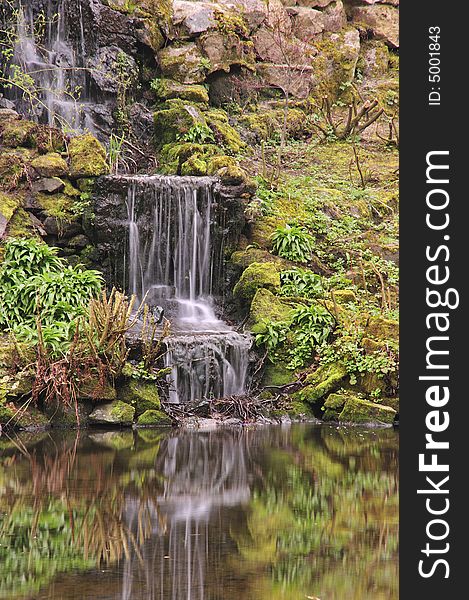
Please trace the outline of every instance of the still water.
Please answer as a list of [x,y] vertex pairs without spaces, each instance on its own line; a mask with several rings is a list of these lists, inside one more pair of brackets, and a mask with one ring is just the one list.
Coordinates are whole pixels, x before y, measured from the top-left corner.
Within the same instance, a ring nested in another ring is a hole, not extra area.
[[314,597],[323,600],[398,600],[398,434],[392,430],[372,431],[300,424],[202,432],[149,430],[135,431],[23,434],[13,438],[0,437],[0,598],[40,600],[301,600]]

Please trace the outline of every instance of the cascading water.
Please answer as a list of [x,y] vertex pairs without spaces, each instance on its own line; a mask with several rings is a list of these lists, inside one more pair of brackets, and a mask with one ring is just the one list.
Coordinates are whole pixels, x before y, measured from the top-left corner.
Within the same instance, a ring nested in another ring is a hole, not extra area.
[[16,41],[11,69],[12,80],[22,79],[29,76],[34,82],[35,92],[30,96],[17,87],[13,86],[17,106],[31,118],[35,118],[52,126],[57,126],[63,129],[76,131],[88,129],[94,132],[94,126],[87,107],[87,87],[85,63],[86,59],[86,48],[80,0],[72,0],[79,3],[79,14],[81,19],[78,29],[80,39],[73,45],[66,35],[70,28],[67,21],[66,1],[62,0],[54,3],[48,0],[43,15],[43,21],[35,20],[31,3],[20,3],[17,13]]
[[212,295],[218,267],[222,259],[222,249],[214,243],[212,230],[216,224],[214,191],[215,180],[210,178],[153,176],[149,177],[122,177],[128,184],[127,204],[129,240],[128,267],[128,288],[141,299],[145,296],[149,304],[162,306],[173,323],[173,331],[167,342],[167,364],[172,367],[170,401],[176,403],[205,398],[217,398],[241,394],[245,389],[248,366],[248,354],[251,343],[251,337],[237,333],[215,315]]

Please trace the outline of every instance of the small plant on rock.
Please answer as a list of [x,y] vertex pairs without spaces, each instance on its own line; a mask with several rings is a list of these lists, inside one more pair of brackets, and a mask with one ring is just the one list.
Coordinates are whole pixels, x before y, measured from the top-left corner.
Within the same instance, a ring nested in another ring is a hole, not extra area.
[[314,246],[314,239],[308,231],[297,225],[290,225],[288,224],[284,227],[278,227],[272,236],[272,248],[274,253],[281,257],[294,261],[305,263],[309,262]]

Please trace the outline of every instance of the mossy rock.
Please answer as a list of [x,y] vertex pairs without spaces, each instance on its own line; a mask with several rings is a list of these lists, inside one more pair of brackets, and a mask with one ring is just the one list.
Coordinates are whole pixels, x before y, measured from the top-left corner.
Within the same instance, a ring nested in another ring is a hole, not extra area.
[[256,189],[256,185],[249,177],[244,169],[236,165],[228,165],[220,168],[217,172],[217,176],[221,179],[224,184],[238,186],[242,185],[249,189],[253,191]]
[[172,79],[185,84],[191,84],[203,82],[205,79],[204,56],[195,43],[189,42],[179,46],[171,45],[162,49],[157,53],[159,66],[164,78]]
[[399,341],[399,325],[398,321],[389,319],[379,316],[373,316],[369,318],[365,331],[367,335],[378,340],[386,340]]
[[155,142],[158,148],[162,148],[165,145],[180,141],[183,136],[195,125],[205,125],[205,122],[199,109],[190,104],[167,103],[164,107],[154,113]]
[[35,375],[28,368],[18,372],[13,375],[8,375],[3,377],[3,386],[6,392],[7,396],[19,398],[31,394],[35,379]]
[[8,194],[0,192],[0,240],[4,234],[7,229],[7,227],[15,212],[20,206],[22,202],[22,198],[15,194]]
[[282,386],[291,383],[295,379],[292,371],[288,369],[284,362],[277,362],[275,363],[269,363],[265,365],[262,381],[262,385],[265,387],[275,386],[273,387]]
[[357,397],[350,396],[347,400],[343,409],[339,416],[339,422],[343,423],[352,424],[380,426],[391,426],[396,416],[396,412],[393,408],[370,402]]
[[70,221],[74,219],[75,215],[73,213],[73,199],[68,195],[61,192],[53,194],[49,194],[40,192],[35,195],[37,204],[46,214],[48,216]]
[[36,157],[31,163],[31,165],[40,176],[48,178],[57,177],[62,177],[68,173],[68,166],[65,160],[57,153],[52,152]]
[[22,146],[27,147],[35,147],[35,134],[37,126],[35,123],[24,119],[11,119],[2,124],[0,132],[0,142],[5,146],[13,148]]
[[357,299],[354,291],[345,289],[339,289],[333,291],[333,296],[335,300],[338,304],[342,304],[355,303]]
[[208,161],[207,171],[209,175],[217,175],[220,170],[221,169],[226,167],[230,168],[234,168],[238,166],[237,161],[233,158],[229,156],[225,155],[219,155],[221,156],[216,156],[210,159],[209,163]]
[[280,290],[280,275],[279,271],[275,265],[271,263],[253,263],[245,269],[233,290],[233,294],[235,298],[241,306],[249,306],[251,303],[258,289],[263,288],[276,292]]
[[135,413],[135,408],[129,404],[120,400],[117,400],[110,403],[103,404],[96,407],[89,416],[90,422],[97,424],[131,425],[133,421]]
[[29,214],[20,206],[14,213],[9,222],[5,234],[7,237],[20,238],[39,238],[37,227],[33,223]]
[[83,135],[72,138],[69,144],[70,170],[70,175],[73,179],[95,177],[107,174],[110,170],[106,158],[106,152],[104,147],[95,137],[90,134]]
[[93,433],[88,436],[93,442],[108,448],[118,451],[129,449],[133,449],[134,445],[134,436],[131,430],[126,430],[122,431],[109,431]]
[[254,334],[262,333],[265,329],[266,322],[289,322],[295,307],[285,302],[279,297],[273,294],[269,289],[263,288],[258,288],[252,300],[250,309],[249,324]]
[[[285,113],[283,108],[268,110],[261,110],[243,115],[240,120],[248,129],[254,133],[259,140],[268,140],[278,135],[281,130],[284,126]],[[288,111],[286,125],[287,134],[289,138],[298,139],[311,133],[311,127],[304,111],[296,108],[290,108]]]
[[323,406],[327,409],[339,410],[343,408],[350,396],[348,393],[343,392],[341,393],[333,393],[328,396]]
[[33,430],[38,429],[43,430],[50,427],[50,422],[46,415],[37,408],[29,404],[26,409],[20,406],[17,406],[17,412],[14,421],[15,426],[20,428]]
[[16,188],[19,182],[24,176],[24,162],[21,157],[11,153],[2,153],[0,156],[0,188],[10,191]]
[[338,362],[327,365],[320,366],[315,372],[305,378],[305,387],[295,394],[302,401],[312,404],[316,403],[330,393],[338,389],[343,384],[348,373],[345,366]]
[[118,399],[132,405],[135,409],[136,416],[139,416],[148,410],[161,410],[161,405],[159,395],[155,382],[140,380],[131,378],[120,388],[118,390]]
[[239,133],[229,124],[227,115],[225,111],[218,109],[212,109],[205,114],[205,120],[214,133],[217,142],[221,143],[233,153],[238,153],[241,149],[245,147],[245,143],[241,139]]
[[186,161],[182,164],[181,169],[181,175],[203,176],[207,174],[207,162],[201,157],[197,155],[193,155]]
[[202,85],[198,85],[194,84],[190,85],[185,85],[173,80],[172,79],[159,79],[157,85],[153,88],[158,99],[165,101],[169,99],[173,99],[178,98],[185,101],[208,104],[209,98],[207,89]]
[[139,416],[137,420],[137,427],[162,426],[168,426],[172,425],[172,420],[167,414],[160,410],[147,410]]
[[[88,414],[89,415],[90,408],[88,404],[83,402],[77,402],[76,407],[73,403],[69,405],[59,401],[48,403],[45,408],[45,413],[53,427],[64,428],[69,428],[86,427],[89,422]],[[78,413],[78,420],[77,417],[77,411]]]

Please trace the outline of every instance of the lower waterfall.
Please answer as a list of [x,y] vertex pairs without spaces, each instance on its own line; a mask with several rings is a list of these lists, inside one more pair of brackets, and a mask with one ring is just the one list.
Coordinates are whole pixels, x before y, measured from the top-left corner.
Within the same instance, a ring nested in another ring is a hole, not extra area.
[[218,284],[217,279],[222,272],[223,250],[223,230],[214,235],[214,229],[222,229],[217,222],[216,209],[217,205],[214,193],[215,179],[206,177],[136,176],[120,178],[127,182],[128,240],[127,270],[129,291],[150,304],[162,306],[172,323],[172,332],[167,341],[166,364],[172,368],[169,402],[182,403],[196,399],[217,398],[242,394],[245,390],[248,368],[248,355],[251,344],[250,336],[238,333],[216,316],[213,293]]

